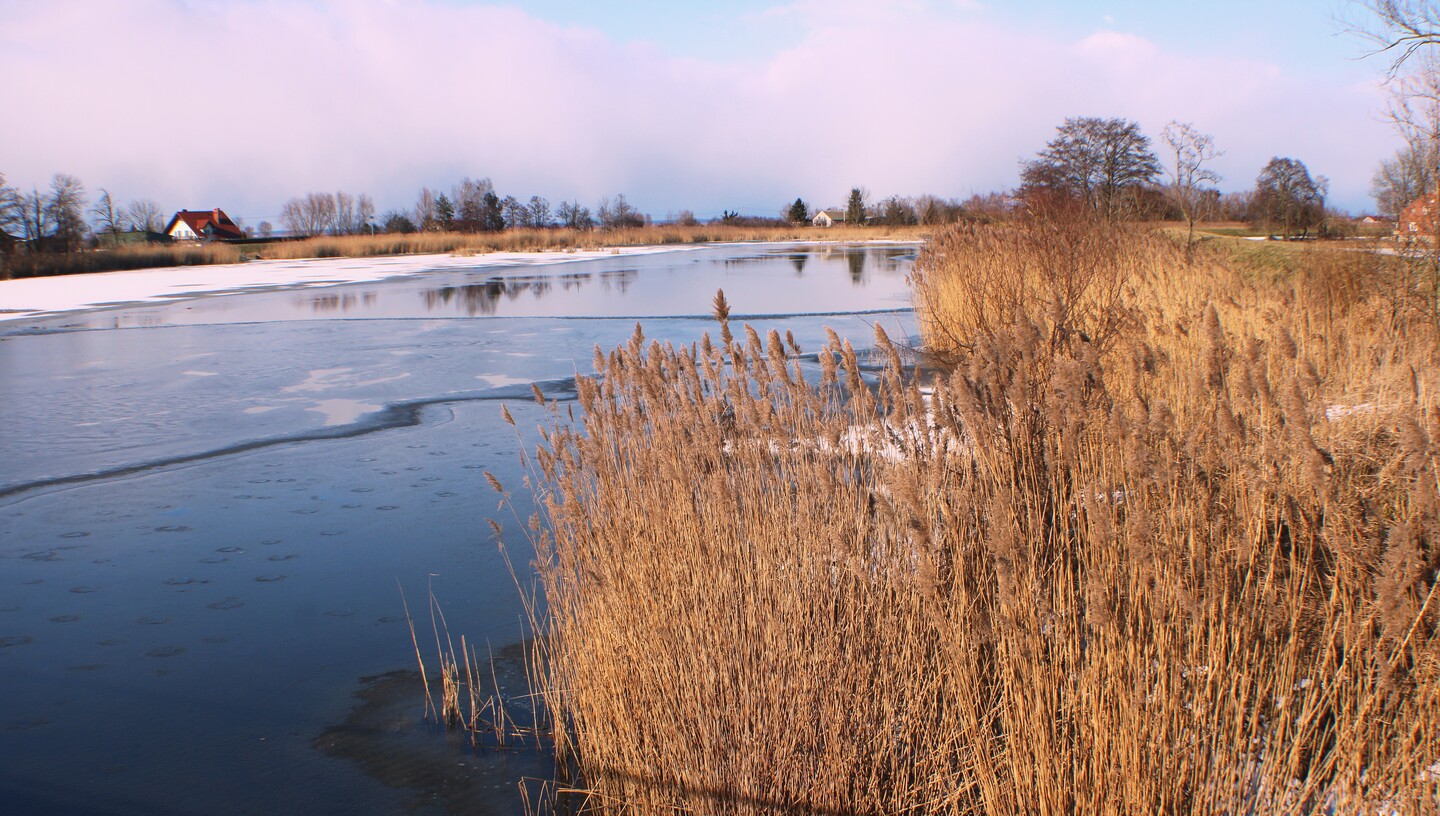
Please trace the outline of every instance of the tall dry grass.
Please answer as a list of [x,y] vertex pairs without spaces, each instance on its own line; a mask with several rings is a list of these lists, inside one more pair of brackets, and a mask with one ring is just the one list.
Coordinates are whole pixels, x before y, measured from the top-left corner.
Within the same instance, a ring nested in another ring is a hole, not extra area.
[[604,813],[1434,813],[1440,805],[1440,485],[1435,327],[1384,290],[1383,259],[1356,253],[1316,254],[1311,271],[1273,282],[1203,254],[1194,262],[1156,236],[1086,226],[1034,224],[945,233],[925,249],[914,276],[927,340],[948,354],[948,372],[921,383],[902,364],[900,350],[878,331],[876,365],[834,335],[813,366],[777,334],[732,336],[720,301],[721,339],[681,349],[635,338],[595,361],[597,376],[578,381],[583,418],[557,418],[537,456],[543,517],[530,519],[544,595],[538,666],[565,789],[585,810]]

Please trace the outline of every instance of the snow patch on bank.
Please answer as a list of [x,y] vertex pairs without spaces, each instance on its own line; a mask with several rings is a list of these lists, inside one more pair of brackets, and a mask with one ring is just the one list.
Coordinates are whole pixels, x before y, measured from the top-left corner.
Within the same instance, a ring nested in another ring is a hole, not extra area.
[[629,247],[555,252],[503,252],[464,256],[442,254],[356,258],[255,261],[233,264],[173,267],[7,280],[0,280],[0,324],[85,310],[185,300],[262,290],[312,288],[374,282],[429,273],[492,267],[543,266],[596,259],[701,249],[707,245]]

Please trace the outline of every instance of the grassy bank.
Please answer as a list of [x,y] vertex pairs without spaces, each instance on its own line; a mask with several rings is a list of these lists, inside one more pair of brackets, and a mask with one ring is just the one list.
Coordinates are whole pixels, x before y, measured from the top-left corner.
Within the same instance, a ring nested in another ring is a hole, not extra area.
[[1260,274],[1204,250],[1192,264],[1172,242],[1152,234],[1066,223],[947,230],[925,248],[914,277],[926,339],[945,362],[944,374],[916,382],[882,333],[873,366],[836,337],[809,367],[783,338],[720,324],[721,337],[691,349],[634,340],[594,360],[598,375],[578,381],[583,419],[557,422],[537,456],[544,515],[531,520],[547,609],[538,656],[565,788],[595,812],[804,813],[1432,813],[1440,799],[1440,496],[1437,331],[1385,257],[1319,250],[1289,275]]
[[228,245],[224,244],[159,246],[151,245],[92,250],[69,254],[15,254],[3,257],[0,276],[15,278],[160,267],[230,263],[257,260],[384,256],[388,255],[555,251],[649,245],[803,240],[842,241],[885,239],[918,240],[929,231],[916,227],[745,227],[718,225],[679,226],[675,225],[605,231],[591,230],[513,230],[495,233],[424,233],[326,237],[263,244]]

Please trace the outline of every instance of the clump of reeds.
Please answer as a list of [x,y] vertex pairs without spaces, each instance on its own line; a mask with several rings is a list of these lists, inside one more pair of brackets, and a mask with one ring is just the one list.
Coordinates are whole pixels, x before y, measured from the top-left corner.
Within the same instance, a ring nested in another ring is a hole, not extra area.
[[[954,229],[927,247],[917,275],[926,341],[945,347],[953,368],[925,384],[914,379],[885,333],[877,331],[878,371],[834,334],[813,366],[775,332],[733,334],[720,296],[721,341],[678,348],[635,337],[595,360],[596,377],[578,379],[583,419],[555,423],[537,454],[545,525],[532,522],[544,595],[540,678],[565,784],[593,812],[808,813],[1433,813],[1440,804],[1440,480],[1434,325],[1402,309],[1348,265],[1384,262],[1317,254],[1313,274],[1268,282],[1142,235],[1090,224]],[[978,293],[999,305],[985,312],[964,299]]]
[[[429,595],[429,610],[438,674],[433,676],[427,669],[425,657],[402,589],[401,594],[424,693],[423,717],[426,721],[444,725],[447,730],[464,732],[473,747],[498,748],[540,746],[538,712],[533,705],[527,705],[531,715],[531,722],[518,721],[511,710],[514,697],[505,695],[495,671],[495,657],[487,643],[483,664],[479,649],[462,635],[457,649],[439,602],[432,591]],[[529,650],[521,650],[527,659],[526,674],[530,678]],[[431,687],[438,687],[438,703]]]

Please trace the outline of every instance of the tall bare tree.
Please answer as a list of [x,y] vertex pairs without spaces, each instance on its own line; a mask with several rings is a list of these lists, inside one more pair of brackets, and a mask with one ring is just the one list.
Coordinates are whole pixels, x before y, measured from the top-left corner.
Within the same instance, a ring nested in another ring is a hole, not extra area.
[[53,178],[46,206],[54,247],[63,252],[77,252],[85,239],[88,229],[84,216],[85,189],[79,178],[66,174],[56,174]]
[[107,238],[111,246],[119,246],[119,235],[125,227],[125,216],[115,204],[111,195],[106,188],[101,188],[99,198],[89,211],[95,220],[96,231]]
[[312,192],[303,197],[290,199],[282,206],[281,221],[287,231],[292,235],[314,236],[323,234],[334,226],[337,212],[336,198],[333,194]]
[[31,193],[19,195],[19,208],[20,216],[19,223],[22,239],[27,242],[32,250],[43,250],[43,243],[50,231],[49,215],[45,197],[37,189],[32,187]]
[[527,206],[528,216],[528,227],[539,229],[545,229],[554,225],[549,202],[546,198],[538,196],[532,196]]
[[154,200],[143,199],[130,202],[126,209],[126,217],[131,229],[140,232],[159,232],[163,227],[162,212],[158,204]]
[[3,173],[0,173],[0,233],[13,237],[20,229],[20,223],[22,206],[20,192],[7,184]]
[[411,219],[416,228],[421,231],[428,231],[437,229],[437,212],[436,207],[437,197],[436,192],[427,187],[422,187],[418,194]]
[[338,191],[334,194],[335,208],[335,213],[331,226],[331,233],[338,235],[348,235],[355,234],[358,230],[356,222],[355,203],[355,197],[343,191]]
[[1162,132],[1162,138],[1174,156],[1173,164],[1167,168],[1172,178],[1172,193],[1178,206],[1187,222],[1187,254],[1193,247],[1195,225],[1207,196],[1203,184],[1219,182],[1222,177],[1215,171],[1205,168],[1205,164],[1223,154],[1215,148],[1213,137],[1198,131],[1193,124],[1170,121]]
[[1074,199],[1108,220],[1116,220],[1136,199],[1135,190],[1153,182],[1162,171],[1157,158],[1150,148],[1150,140],[1141,131],[1138,123],[1118,118],[1068,117],[1057,129],[1057,134],[1034,159],[1022,163],[1022,197],[1031,198],[1038,194]]
[[376,209],[373,199],[367,194],[361,194],[356,198],[355,213],[357,230],[373,234],[376,215]]

